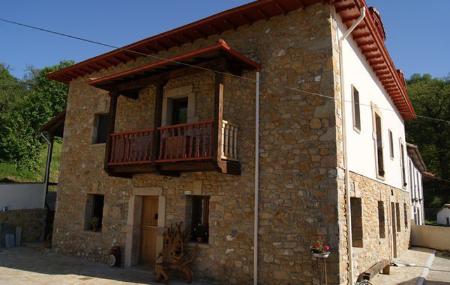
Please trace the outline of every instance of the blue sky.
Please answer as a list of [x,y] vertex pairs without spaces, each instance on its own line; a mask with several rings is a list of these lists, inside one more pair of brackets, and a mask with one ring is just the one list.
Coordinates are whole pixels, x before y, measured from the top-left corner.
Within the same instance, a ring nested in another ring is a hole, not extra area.
[[[169,0],[161,1],[137,0],[129,1],[107,0],[79,0],[75,1],[45,0],[34,1],[24,0],[2,0],[1,17],[111,44],[121,46],[196,20],[232,7],[249,2],[248,0]],[[449,23],[450,0],[367,0],[368,4],[380,9],[387,33],[387,46],[396,65],[404,71],[408,77],[414,73],[429,73],[440,78],[450,73],[450,50]],[[54,64],[63,59],[70,59],[78,61],[106,52],[107,48],[11,25],[0,22],[0,62],[9,65],[13,74],[22,77],[28,65],[39,67]]]

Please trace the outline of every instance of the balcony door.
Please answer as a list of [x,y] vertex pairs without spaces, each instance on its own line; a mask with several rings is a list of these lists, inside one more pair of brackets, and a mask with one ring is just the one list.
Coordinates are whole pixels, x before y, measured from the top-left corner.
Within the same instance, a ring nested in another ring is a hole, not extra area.
[[184,124],[187,123],[188,119],[188,98],[186,97],[184,98],[172,99],[171,101],[172,105],[171,124],[172,125]]

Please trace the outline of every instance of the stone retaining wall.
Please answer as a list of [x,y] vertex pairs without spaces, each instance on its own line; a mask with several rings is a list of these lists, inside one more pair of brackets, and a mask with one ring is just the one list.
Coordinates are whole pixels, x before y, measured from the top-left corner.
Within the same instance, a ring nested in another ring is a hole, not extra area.
[[44,241],[44,236],[47,211],[46,209],[24,209],[20,210],[12,210],[4,212],[0,212],[0,224],[4,223],[16,226],[22,228],[22,236],[21,238],[22,242],[29,242]]

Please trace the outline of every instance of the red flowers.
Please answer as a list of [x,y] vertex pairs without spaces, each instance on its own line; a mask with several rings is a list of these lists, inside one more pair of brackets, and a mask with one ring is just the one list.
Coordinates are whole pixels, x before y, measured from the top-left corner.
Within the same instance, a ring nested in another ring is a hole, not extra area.
[[331,247],[323,242],[319,240],[320,241],[316,241],[311,245],[310,249],[312,253],[316,253],[320,254],[324,253],[328,253],[331,251]]

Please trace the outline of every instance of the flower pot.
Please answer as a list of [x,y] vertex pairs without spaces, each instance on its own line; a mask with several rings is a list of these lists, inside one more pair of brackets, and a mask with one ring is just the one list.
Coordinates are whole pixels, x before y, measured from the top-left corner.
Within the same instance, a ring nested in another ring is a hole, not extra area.
[[325,252],[321,253],[312,253],[313,257],[320,258],[328,258],[331,252]]

